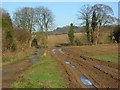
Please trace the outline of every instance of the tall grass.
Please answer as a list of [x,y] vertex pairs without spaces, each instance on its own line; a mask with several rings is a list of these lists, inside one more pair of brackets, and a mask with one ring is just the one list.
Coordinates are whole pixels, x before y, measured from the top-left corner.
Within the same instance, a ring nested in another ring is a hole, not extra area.
[[37,50],[34,48],[29,48],[25,50],[15,51],[16,52],[7,51],[2,54],[2,65],[6,65],[12,63],[23,59],[28,56],[30,56],[33,52],[33,51]]

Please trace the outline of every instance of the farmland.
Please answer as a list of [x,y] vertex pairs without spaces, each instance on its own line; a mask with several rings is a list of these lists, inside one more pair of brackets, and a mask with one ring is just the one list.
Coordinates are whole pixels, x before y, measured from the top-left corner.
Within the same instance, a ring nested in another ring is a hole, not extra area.
[[[68,75],[69,79],[69,83],[72,89],[73,88],[75,87],[80,88],[80,87],[84,88],[88,87],[88,88],[92,87],[97,88],[117,88],[118,86],[119,79],[118,78],[118,69],[117,58],[111,58],[111,60],[108,59],[106,62],[106,58],[98,58],[94,56],[99,55],[110,55],[114,53],[117,57],[118,53],[117,54],[118,49],[118,46],[116,45],[99,45],[98,44],[99,48],[95,48],[95,46],[90,46],[72,47],[67,47],[59,49],[58,48],[54,49],[54,52],[52,52],[52,56],[55,57],[58,62],[61,63],[62,67],[65,68],[66,72]],[[83,77],[83,76],[88,78],[91,81],[92,85],[84,85],[82,81],[78,79],[81,77]],[[61,56],[62,58],[62,59],[60,58]],[[109,81],[109,82],[107,81],[108,79]]]

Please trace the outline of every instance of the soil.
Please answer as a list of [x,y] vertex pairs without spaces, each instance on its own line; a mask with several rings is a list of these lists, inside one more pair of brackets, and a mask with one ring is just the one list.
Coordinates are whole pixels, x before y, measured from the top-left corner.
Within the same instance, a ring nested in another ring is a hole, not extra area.
[[[92,83],[94,87],[95,88],[118,88],[118,84],[120,81],[118,78],[118,65],[110,62],[108,62],[97,60],[93,58],[89,57],[87,57],[85,53],[80,54],[72,53],[72,49],[71,51],[69,50],[70,52],[67,51],[67,49],[59,48],[55,48],[57,49],[53,51],[51,51],[52,58],[53,56],[59,64],[63,67],[66,73],[65,76],[68,81],[69,85],[69,88],[93,88],[93,87],[84,85],[84,84],[80,79],[81,76],[84,76],[88,78]],[[68,62],[69,60],[70,64],[66,64],[66,60]],[[62,50],[62,52],[59,50],[60,49]],[[71,66],[75,66],[74,68]]]

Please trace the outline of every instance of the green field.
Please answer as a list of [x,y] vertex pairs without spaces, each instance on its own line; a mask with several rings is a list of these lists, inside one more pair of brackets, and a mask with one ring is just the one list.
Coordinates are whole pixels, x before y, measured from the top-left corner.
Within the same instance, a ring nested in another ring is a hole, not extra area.
[[61,68],[59,67],[58,67],[57,63],[53,60],[47,57],[43,56],[42,55],[39,59],[39,61],[38,61],[34,64],[24,73],[23,72],[22,78],[20,78],[9,87],[14,88],[62,88],[66,87],[66,86],[65,82],[66,83],[63,77]]
[[118,63],[118,55],[116,54],[109,54],[105,55],[101,55],[91,56],[94,58],[105,61],[109,61],[114,63]]

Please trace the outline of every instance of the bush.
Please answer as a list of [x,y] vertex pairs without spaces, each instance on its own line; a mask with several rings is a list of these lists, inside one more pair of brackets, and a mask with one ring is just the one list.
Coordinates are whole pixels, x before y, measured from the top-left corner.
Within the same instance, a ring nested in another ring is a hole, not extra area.
[[16,41],[22,44],[27,43],[29,43],[27,42],[31,39],[31,35],[30,32],[29,32],[26,30],[21,29],[17,28],[15,29],[14,30],[14,36],[16,37]]
[[114,37],[117,43],[120,43],[120,26],[119,26],[115,28],[113,34]]
[[73,45],[74,43],[74,27],[72,23],[70,25],[70,29],[68,33],[68,36],[71,44]]
[[14,38],[13,29],[12,24],[11,17],[10,19],[9,13],[5,12],[2,12],[2,50],[4,51],[8,49],[10,50],[12,47],[14,40],[13,42]]
[[13,50],[11,51],[14,51],[16,50],[16,44],[14,42],[11,49]]

